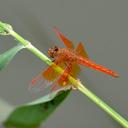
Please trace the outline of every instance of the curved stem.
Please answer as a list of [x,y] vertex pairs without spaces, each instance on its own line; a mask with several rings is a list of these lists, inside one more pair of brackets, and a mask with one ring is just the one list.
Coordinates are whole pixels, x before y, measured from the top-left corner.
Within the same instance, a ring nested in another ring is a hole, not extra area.
[[[128,128],[128,121],[124,119],[124,118],[108,105],[98,97],[92,92],[89,90],[84,86],[77,80],[70,76],[68,77],[71,83],[76,87],[85,95],[89,98],[101,108],[106,112],[121,125],[126,128]],[[26,40],[14,31],[5,25],[8,25],[1,22],[0,23],[0,27],[4,29],[8,32],[9,32],[11,36],[12,36],[16,39],[22,44],[30,51],[43,61],[49,65],[53,64],[55,65],[54,68],[57,72],[61,74],[64,70],[58,66],[53,63],[50,59],[41,52],[28,41]]]

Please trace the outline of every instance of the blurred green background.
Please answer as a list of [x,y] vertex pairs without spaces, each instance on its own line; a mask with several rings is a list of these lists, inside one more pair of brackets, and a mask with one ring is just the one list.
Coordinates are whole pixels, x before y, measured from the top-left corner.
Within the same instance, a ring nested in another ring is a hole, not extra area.
[[[12,25],[15,31],[31,42],[38,48],[46,54],[47,54],[47,49],[55,44],[63,48],[63,45],[57,38],[52,29],[56,25],[67,37],[73,41],[76,46],[79,41],[82,41],[84,43],[90,58],[98,63],[108,67],[119,72],[120,76],[118,79],[116,79],[96,71],[86,68],[82,68],[82,72],[79,78],[81,79],[82,83],[86,85],[88,88],[94,92],[111,106],[125,117],[128,117],[128,84],[127,86],[128,72],[127,68],[128,66],[128,62],[127,58],[128,52],[128,24],[128,18],[127,14],[128,10],[127,5],[128,5],[128,1],[114,0],[53,0],[21,0],[23,1],[15,0],[0,0],[0,20],[8,23]],[[44,128],[79,128],[77,127],[86,128],[122,128],[115,121],[99,108],[80,92],[76,91],[71,94],[67,99],[46,122],[46,123],[41,126]],[[44,69],[47,65],[39,60],[39,59],[25,49],[19,53],[6,69],[2,70],[0,74],[0,96],[13,105],[20,105],[27,102],[39,97],[36,93],[34,98],[28,90],[29,81]],[[12,39],[12,37],[0,37],[0,54],[18,43],[16,40]]]

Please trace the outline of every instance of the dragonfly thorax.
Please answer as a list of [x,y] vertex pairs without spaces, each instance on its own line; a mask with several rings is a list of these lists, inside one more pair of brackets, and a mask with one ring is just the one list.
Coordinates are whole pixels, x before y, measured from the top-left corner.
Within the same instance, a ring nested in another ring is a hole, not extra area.
[[60,51],[57,53],[61,55],[64,56],[65,61],[72,62],[76,61],[76,56],[77,58],[75,51],[71,49],[62,48],[58,50]]

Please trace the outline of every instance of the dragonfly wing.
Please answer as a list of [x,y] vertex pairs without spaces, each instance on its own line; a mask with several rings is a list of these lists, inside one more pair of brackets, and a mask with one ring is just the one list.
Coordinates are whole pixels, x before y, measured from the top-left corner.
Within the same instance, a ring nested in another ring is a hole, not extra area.
[[54,26],[54,30],[57,35],[58,38],[64,43],[67,48],[73,49],[73,43],[68,39],[55,27]]
[[[49,81],[52,81],[56,79],[60,74],[54,70],[54,66],[56,65],[52,64],[54,65],[49,66],[42,74],[44,78],[45,78]],[[62,68],[64,68],[63,57],[64,56],[61,56],[57,58],[54,62],[54,63]]]
[[77,54],[86,58],[89,58],[87,53],[82,43],[83,42],[80,42],[77,47],[76,50]]
[[76,78],[80,71],[80,68],[78,64],[74,63],[68,63],[65,69],[63,74],[59,77],[58,82],[60,85],[66,85],[70,83],[68,80],[68,75],[70,75],[75,78]]
[[44,92],[44,90],[45,90],[52,85],[52,82],[49,81],[44,78],[42,78],[42,74],[40,74],[41,79],[37,79],[37,77],[33,79],[30,83],[28,88],[31,93],[33,94],[38,93],[39,95],[40,91],[42,96],[42,92]]
[[50,86],[52,86],[53,82],[55,84],[56,79],[58,78],[60,74],[54,70],[55,66],[57,65],[61,67],[62,68],[64,68],[64,65],[63,60],[64,56],[59,56],[55,61],[53,65],[49,66],[47,69],[43,71],[44,72],[39,74],[39,75],[32,79],[32,80],[29,85],[29,90],[30,90],[35,93],[35,92],[39,92],[44,90],[46,88]]
[[68,84],[68,75],[71,73],[72,63],[68,63],[63,73],[59,78],[58,80],[58,84],[64,86]]
[[54,69],[54,65],[52,65],[46,69],[42,74],[44,78],[45,78],[49,81],[52,81],[56,79],[59,75]]
[[80,70],[81,70],[79,65],[75,63],[72,63],[72,66],[70,75],[74,77],[75,78],[77,78],[77,76],[80,72]]

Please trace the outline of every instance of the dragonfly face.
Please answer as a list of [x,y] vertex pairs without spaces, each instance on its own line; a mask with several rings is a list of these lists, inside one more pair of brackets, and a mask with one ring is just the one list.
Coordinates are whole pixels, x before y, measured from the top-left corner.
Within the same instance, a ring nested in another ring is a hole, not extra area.
[[55,47],[48,49],[48,55],[52,58],[56,57],[58,54],[59,48],[57,46],[53,46]]

